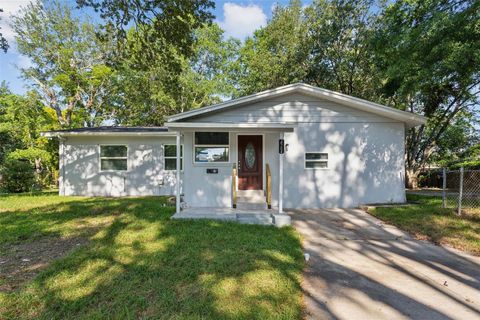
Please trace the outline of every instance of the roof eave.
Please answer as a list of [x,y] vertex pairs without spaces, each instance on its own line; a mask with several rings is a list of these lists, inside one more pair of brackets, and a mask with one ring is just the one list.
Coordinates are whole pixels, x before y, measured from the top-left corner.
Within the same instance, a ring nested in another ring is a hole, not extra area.
[[64,137],[75,136],[79,137],[84,136],[145,136],[143,137],[152,136],[175,136],[175,132],[167,132],[169,131],[161,132],[69,132],[67,131],[63,132],[59,131],[50,131],[48,132],[41,132],[41,136],[49,138],[58,137]]
[[377,114],[388,118],[406,123],[407,127],[412,127],[424,124],[427,119],[423,116],[399,110],[365,100],[340,93],[300,83],[296,83],[282,87],[261,92],[256,94],[228,101],[218,104],[198,109],[193,110],[167,117],[167,124],[181,120],[187,119],[231,107],[245,105],[243,104],[258,102],[267,99],[280,96],[297,90],[307,94],[321,97],[325,99],[355,108],[361,110]]
[[211,130],[213,129],[221,131],[237,131],[260,130],[266,132],[293,132],[297,125],[289,123],[227,123],[193,122],[173,122],[165,124],[165,125],[173,130],[192,131]]

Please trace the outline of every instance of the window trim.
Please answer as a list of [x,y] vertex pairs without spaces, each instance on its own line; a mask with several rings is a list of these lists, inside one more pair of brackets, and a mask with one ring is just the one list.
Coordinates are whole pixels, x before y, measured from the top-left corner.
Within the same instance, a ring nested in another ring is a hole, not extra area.
[[[129,145],[127,144],[100,144],[98,145],[99,165],[99,172],[126,172],[130,171],[129,162]],[[101,152],[101,148],[105,146],[125,146],[127,149],[126,153],[126,157],[102,157]],[[102,168],[102,159],[126,159],[127,163],[127,167],[126,170],[116,170],[112,169],[104,170]]]
[[[305,151],[304,154],[304,169],[307,170],[326,170],[330,169],[329,164],[330,159],[329,158],[329,152],[321,151]],[[327,155],[327,159],[325,160],[318,159],[318,160],[307,159],[306,155],[308,152],[308,154],[312,153],[325,154]],[[307,166],[307,162],[326,162],[327,166],[324,168],[308,168]]]
[[[176,155],[174,156],[166,156],[165,153],[165,147],[168,146],[175,146],[176,148],[176,144],[172,143],[166,143],[162,145],[163,151],[163,170],[169,172],[175,172],[178,170],[176,169],[166,169],[166,159],[177,159]],[[181,170],[179,171],[183,172],[184,170],[185,165],[184,160],[184,146],[185,145],[181,144],[181,154],[180,158],[181,162]]]
[[[230,132],[226,131],[194,131],[193,134],[193,148],[192,152],[193,156],[192,158],[194,164],[197,165],[209,165],[211,166],[217,164],[224,165],[230,163],[231,151],[231,137]],[[227,148],[228,150],[228,157],[227,161],[205,162],[201,162],[196,160],[196,147],[209,148]],[[196,144],[195,141],[195,136],[197,132],[205,132],[222,133],[226,133],[228,136],[228,144],[221,145],[219,144]]]

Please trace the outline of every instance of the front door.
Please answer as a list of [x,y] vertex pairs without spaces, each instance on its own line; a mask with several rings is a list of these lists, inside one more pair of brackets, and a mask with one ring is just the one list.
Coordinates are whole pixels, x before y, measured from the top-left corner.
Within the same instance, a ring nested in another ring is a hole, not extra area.
[[238,186],[239,190],[259,190],[263,189],[263,168],[262,157],[263,148],[261,135],[238,135]]

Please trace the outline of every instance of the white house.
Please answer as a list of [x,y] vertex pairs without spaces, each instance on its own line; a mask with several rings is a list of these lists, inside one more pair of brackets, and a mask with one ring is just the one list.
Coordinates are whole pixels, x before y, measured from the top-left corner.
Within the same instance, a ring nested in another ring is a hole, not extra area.
[[45,136],[60,138],[60,195],[100,196],[177,195],[177,213],[184,208],[262,208],[268,205],[281,212],[285,208],[353,207],[368,203],[404,202],[404,151],[405,129],[425,123],[424,117],[335,92],[303,84],[292,84],[214,105],[186,112],[169,117],[165,127],[144,128],[112,127],[91,128],[46,132]]

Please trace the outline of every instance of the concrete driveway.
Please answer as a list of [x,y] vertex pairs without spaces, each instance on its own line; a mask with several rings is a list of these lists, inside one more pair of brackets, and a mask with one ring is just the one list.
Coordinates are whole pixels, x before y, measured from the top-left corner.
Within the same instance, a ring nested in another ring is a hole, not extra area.
[[308,319],[480,319],[480,258],[467,255],[457,251],[443,248],[424,241],[417,241],[397,228],[386,224],[360,210],[324,209],[320,210],[297,210],[291,212],[293,224],[304,237],[305,252],[311,254],[306,268],[302,285],[304,292]]

